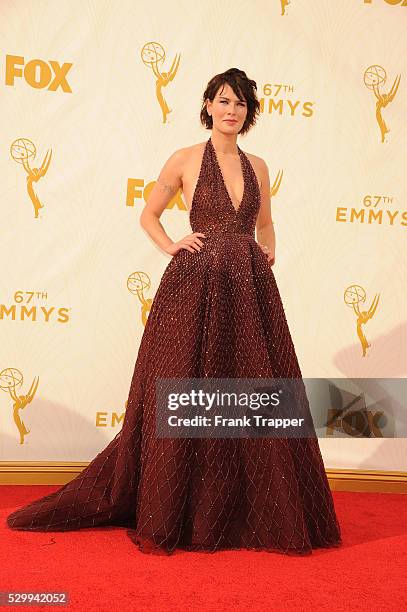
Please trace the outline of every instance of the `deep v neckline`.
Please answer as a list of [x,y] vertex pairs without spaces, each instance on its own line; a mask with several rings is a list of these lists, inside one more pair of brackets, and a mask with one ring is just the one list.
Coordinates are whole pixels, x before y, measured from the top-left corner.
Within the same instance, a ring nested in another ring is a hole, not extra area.
[[239,146],[237,145],[239,156],[242,174],[243,180],[243,191],[242,198],[237,209],[234,205],[226,185],[222,172],[213,143],[210,136],[209,141],[217,167],[218,168],[222,183],[227,196],[229,202],[236,215],[238,214],[241,208],[245,198],[246,192],[246,186],[245,171],[243,159],[243,153]]

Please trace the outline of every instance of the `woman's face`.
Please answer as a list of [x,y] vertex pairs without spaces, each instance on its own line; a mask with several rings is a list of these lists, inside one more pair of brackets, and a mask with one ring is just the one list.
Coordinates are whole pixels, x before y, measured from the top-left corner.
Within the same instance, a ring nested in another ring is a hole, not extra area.
[[213,124],[213,128],[226,133],[239,133],[244,124],[247,114],[247,105],[246,101],[240,101],[229,84],[225,83],[216,93],[213,101],[207,100],[207,111],[212,116]]

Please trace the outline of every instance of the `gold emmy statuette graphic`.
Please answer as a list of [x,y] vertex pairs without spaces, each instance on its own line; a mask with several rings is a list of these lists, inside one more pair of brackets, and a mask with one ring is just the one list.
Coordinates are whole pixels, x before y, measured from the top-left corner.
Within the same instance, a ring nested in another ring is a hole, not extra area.
[[379,300],[380,294],[375,295],[371,305],[368,310],[360,310],[359,304],[366,302],[366,293],[363,287],[356,285],[351,285],[344,291],[344,300],[347,305],[353,308],[353,310],[357,318],[356,323],[357,334],[362,346],[363,356],[366,356],[366,349],[372,345],[368,342],[363,332],[362,325],[365,325],[375,314]]
[[146,299],[143,292],[151,287],[151,281],[148,275],[143,272],[138,271],[133,273],[128,277],[127,282],[127,288],[132,294],[136,294],[140,301],[142,306],[141,309],[142,322],[144,326],[146,325],[148,314],[151,308],[152,303],[153,299],[149,298]]
[[387,126],[382,116],[382,109],[392,102],[397,92],[401,78],[399,74],[395,79],[389,93],[381,93],[379,87],[385,84],[387,79],[387,75],[385,69],[378,65],[372,65],[365,70],[364,77],[364,83],[368,89],[373,90],[376,100],[376,117],[381,133],[381,142],[384,143],[386,134],[391,130]]
[[39,210],[44,207],[34,190],[33,183],[39,181],[46,173],[50,164],[52,154],[52,150],[48,150],[45,156],[40,168],[31,168],[29,164],[29,159],[32,158],[34,159],[36,155],[36,149],[34,143],[28,139],[24,138],[19,138],[14,141],[10,148],[10,152],[13,159],[18,163],[22,164],[27,174],[27,190],[34,207],[35,215],[36,219],[39,215]]
[[9,393],[13,401],[13,418],[20,435],[20,444],[24,444],[24,438],[30,431],[26,427],[20,415],[20,411],[24,409],[33,399],[38,387],[39,377],[34,378],[29,391],[26,395],[17,395],[16,391],[16,387],[22,385],[23,381],[23,376],[20,370],[13,368],[5,368],[0,373],[0,389]]
[[163,123],[167,123],[167,115],[173,110],[168,107],[167,103],[162,94],[162,88],[167,86],[169,82],[173,80],[178,70],[180,58],[180,54],[176,55],[169,72],[160,71],[158,64],[165,61],[165,51],[161,44],[156,42],[148,42],[143,47],[141,51],[141,57],[144,64],[150,68],[151,68],[156,79],[156,96],[162,112],[163,119]]
[[291,0],[280,0],[281,8],[281,15],[285,15],[285,10],[288,5],[291,4]]

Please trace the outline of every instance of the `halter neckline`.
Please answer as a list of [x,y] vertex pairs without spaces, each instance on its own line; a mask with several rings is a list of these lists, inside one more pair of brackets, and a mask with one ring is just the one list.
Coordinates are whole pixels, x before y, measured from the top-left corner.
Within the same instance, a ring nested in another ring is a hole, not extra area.
[[243,158],[243,153],[238,144],[237,147],[239,156],[242,174],[243,180],[243,192],[241,200],[238,207],[236,208],[232,200],[226,185],[222,172],[212,140],[211,136],[208,140],[208,144],[209,143],[213,152],[214,159],[216,163],[222,182],[224,188],[227,195],[228,200],[234,211],[236,215],[239,213],[245,198],[246,192],[246,185],[245,170]]

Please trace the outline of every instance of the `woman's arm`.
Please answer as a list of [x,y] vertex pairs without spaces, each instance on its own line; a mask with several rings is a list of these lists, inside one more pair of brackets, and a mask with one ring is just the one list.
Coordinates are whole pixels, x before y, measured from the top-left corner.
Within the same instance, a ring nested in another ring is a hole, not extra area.
[[158,246],[165,251],[170,245],[174,244],[173,240],[167,235],[159,219],[165,209],[172,198],[182,186],[182,174],[184,158],[184,154],[182,150],[178,150],[166,161],[160,173],[156,183],[150,193],[140,217],[140,224]]
[[261,202],[256,224],[256,232],[257,240],[267,255],[270,265],[273,265],[275,261],[275,253],[276,241],[273,220],[272,222],[271,209],[270,182],[268,166],[265,161],[261,158],[260,169],[260,188]]

